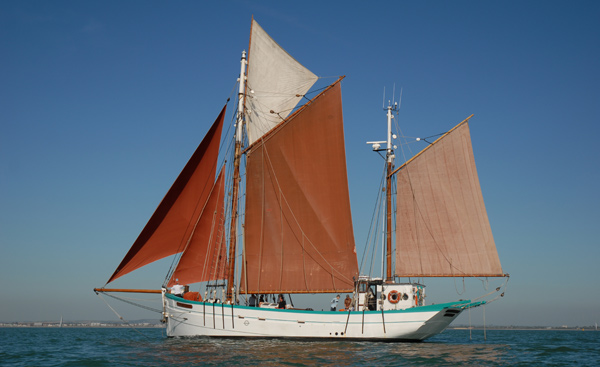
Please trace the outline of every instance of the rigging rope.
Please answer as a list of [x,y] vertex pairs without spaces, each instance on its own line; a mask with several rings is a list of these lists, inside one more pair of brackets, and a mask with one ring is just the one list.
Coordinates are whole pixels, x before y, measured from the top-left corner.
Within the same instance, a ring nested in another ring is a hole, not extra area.
[[[290,212],[291,218],[301,232],[303,243],[305,238],[313,250],[319,255],[321,260],[330,268],[328,269],[323,265],[314,257],[307,253],[307,255],[311,258],[323,269],[331,274],[333,279],[335,279],[335,272],[340,278],[344,279],[344,274],[342,273],[330,263],[324,255],[322,251],[320,251],[307,235],[291,207],[284,193],[277,176],[274,171],[273,165],[268,151],[266,145],[263,145],[263,150],[264,154],[261,156],[264,161],[265,157],[266,166],[272,175],[274,180],[273,184],[278,189],[279,195],[278,203],[281,211],[284,205]],[[353,283],[354,280],[346,279],[346,281]],[[263,231],[261,223],[261,233]],[[301,246],[305,246],[302,243]],[[283,275],[281,271],[280,275]],[[333,284],[334,288],[335,284]],[[261,246],[262,248],[262,241]]]
[[[407,165],[404,169],[406,170],[407,174],[408,181],[411,188],[413,201],[414,205],[414,218],[421,218],[427,232],[432,237],[434,244],[438,251],[448,264],[454,275],[454,270],[464,274],[462,270],[456,267],[452,263],[452,259],[448,258],[447,254],[441,249],[438,239],[433,236],[432,230],[428,224],[424,219],[424,216],[418,201],[417,200],[413,186],[412,178]],[[399,133],[405,140],[405,144],[408,148],[410,153],[412,154],[410,147],[406,141],[407,137],[402,134],[402,132],[397,123],[397,119],[395,119],[396,128]],[[424,141],[431,145],[432,143],[426,140],[430,138],[435,137],[449,133],[447,132],[438,134],[418,139]],[[422,260],[422,256],[419,256],[419,261],[422,269],[423,267]],[[407,161],[405,152],[402,148],[402,154],[406,162]],[[417,246],[420,251],[421,249],[420,242],[421,241],[417,240]],[[457,293],[462,294],[457,291]]]
[[[95,292],[106,304],[115,314],[122,322],[144,337],[150,340],[150,338],[143,334],[121,316],[120,316],[114,308],[110,306],[110,304],[103,298],[99,292]],[[117,297],[110,295],[108,296],[119,299]],[[129,302],[125,301],[125,302],[130,303],[132,302]]]
[[473,300],[475,301],[482,298],[487,296],[495,292],[498,292],[504,287],[503,291],[495,297],[492,299],[488,301],[486,301],[486,304],[488,304],[499,299],[499,298],[503,297],[507,289],[507,287],[510,276],[507,276],[504,284],[498,287],[493,291],[485,295],[475,299]]
[[459,292],[457,286],[456,281],[457,277],[453,277],[454,280],[455,290],[458,295],[463,295],[466,291],[465,283],[465,279],[466,278],[462,277],[463,288],[462,292]]
[[[163,286],[166,286],[171,278],[176,269],[179,262],[182,254],[187,248],[191,240],[194,231],[192,229],[192,234],[187,238],[181,238],[177,253],[172,259],[170,266],[166,274],[165,278],[163,282]],[[210,194],[214,182],[208,181],[205,186],[203,190],[208,189]],[[218,156],[221,156],[221,152],[223,152],[223,148],[219,143],[219,149]],[[197,202],[195,207],[199,207],[200,205],[204,206],[206,203]],[[229,134],[232,125],[230,124],[225,134]],[[193,224],[192,220],[188,224],[188,228],[186,228],[186,232]],[[225,161],[220,165],[215,166],[217,167],[223,166],[226,162],[225,158],[221,158]],[[225,150],[226,152],[230,150],[232,146],[228,146]],[[233,94],[233,91],[237,85],[237,82],[236,82],[230,96]],[[227,105],[230,101],[229,97],[227,100]]]
[[487,340],[486,332],[486,328],[485,313],[485,303],[483,306],[483,318],[484,334],[484,340]]
[[472,334],[471,317],[471,307],[468,308],[469,316],[469,340],[472,340]]
[[448,132],[443,132],[445,133],[442,133],[430,136],[423,138],[419,138],[417,139],[422,140],[426,142],[431,145],[434,144],[426,139],[440,136],[445,134]]
[[372,276],[374,258],[374,254],[376,250],[376,242],[378,239],[377,235],[378,231],[377,230],[379,223],[380,214],[379,214],[382,203],[382,197],[381,193],[383,188],[383,184],[385,181],[386,171],[385,166],[383,172],[379,187],[377,192],[376,201],[374,208],[367,238],[360,265],[359,270],[363,270],[363,265],[366,266],[365,262],[366,258],[372,243],[373,245],[371,256],[372,260],[371,263],[371,267],[369,270],[369,276]]
[[[145,309],[150,311],[155,312],[162,314],[162,310],[154,308],[137,303],[128,300],[124,298],[113,295],[108,293],[103,293],[106,295],[115,299],[131,305]],[[100,296],[100,292],[96,292],[96,294]],[[101,298],[104,300],[102,297]]]

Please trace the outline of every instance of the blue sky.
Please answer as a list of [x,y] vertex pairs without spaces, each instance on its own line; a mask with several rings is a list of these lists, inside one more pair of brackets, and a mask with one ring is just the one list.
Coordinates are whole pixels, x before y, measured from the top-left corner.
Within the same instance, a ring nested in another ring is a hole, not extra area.
[[[91,288],[104,285],[230,95],[237,79],[241,51],[247,49],[251,15],[290,53],[320,77],[347,76],[342,85],[350,192],[357,246],[362,254],[381,171],[380,160],[364,142],[383,139],[386,119],[382,108],[383,90],[402,89],[402,102],[398,119],[406,136],[428,136],[445,131],[473,113],[471,134],[484,197],[503,268],[511,277],[505,298],[486,307],[486,323],[504,325],[589,325],[600,320],[600,241],[596,232],[600,216],[600,154],[596,143],[600,130],[600,25],[600,4],[594,1],[422,2],[320,2],[237,1],[221,2],[105,1],[101,2],[59,1],[2,1],[0,7],[0,281],[4,290],[0,297],[1,321],[53,320],[116,319],[104,303],[94,295]],[[155,288],[161,285],[167,269],[159,262],[114,285]],[[428,283],[428,303],[462,299],[462,280]],[[118,304],[125,318],[156,317]],[[468,296],[487,293],[479,281],[467,281]],[[481,324],[481,310],[474,311],[473,322]],[[457,323],[468,322],[464,314]]]

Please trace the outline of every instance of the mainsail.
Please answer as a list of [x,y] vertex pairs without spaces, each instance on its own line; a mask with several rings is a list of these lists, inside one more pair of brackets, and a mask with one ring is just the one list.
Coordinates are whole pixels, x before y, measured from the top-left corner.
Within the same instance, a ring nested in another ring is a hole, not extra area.
[[318,78],[309,70],[299,63],[282,48],[253,20],[252,23],[248,65],[246,95],[246,124],[249,144],[251,144],[286,118]]
[[358,269],[351,217],[346,168],[340,83],[336,82],[269,134],[256,142],[247,154],[247,171],[245,230],[245,251],[240,289],[245,293],[308,293],[353,291],[353,277],[358,276]]
[[466,119],[398,169],[397,180],[396,276],[407,277],[456,277],[479,276],[504,276],[497,253],[482,195],[474,159],[467,119]]
[[172,287],[177,281],[181,284],[188,284],[206,281],[225,279],[226,257],[226,252],[224,226],[224,199],[225,187],[224,174],[225,170],[223,167],[213,187],[200,216],[194,224],[193,231],[188,243],[167,286]]
[[196,220],[200,215],[207,200],[215,179],[221,134],[226,107],[224,107],[208,132],[182,171],[165,196],[121,263],[107,282],[108,283],[130,272],[157,260],[183,251],[186,244],[192,233]]

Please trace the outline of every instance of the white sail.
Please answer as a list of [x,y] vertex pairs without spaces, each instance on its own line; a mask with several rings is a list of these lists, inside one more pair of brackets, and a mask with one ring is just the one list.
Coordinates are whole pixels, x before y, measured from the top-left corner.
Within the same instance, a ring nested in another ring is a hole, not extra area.
[[294,108],[316,81],[318,77],[309,70],[299,63],[282,48],[253,20],[248,65],[246,103],[246,120],[249,144],[257,140],[288,116]]

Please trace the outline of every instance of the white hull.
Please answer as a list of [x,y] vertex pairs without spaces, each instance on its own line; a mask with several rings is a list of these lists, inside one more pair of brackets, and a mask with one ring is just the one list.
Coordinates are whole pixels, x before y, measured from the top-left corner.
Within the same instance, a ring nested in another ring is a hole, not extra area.
[[337,312],[329,311],[283,310],[189,301],[166,293],[165,298],[165,309],[167,317],[167,335],[171,337],[180,336],[242,337],[277,338],[319,338],[336,339],[401,340],[420,341],[440,333],[466,308],[472,305],[467,301],[410,308],[405,310]]

